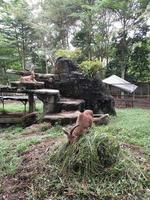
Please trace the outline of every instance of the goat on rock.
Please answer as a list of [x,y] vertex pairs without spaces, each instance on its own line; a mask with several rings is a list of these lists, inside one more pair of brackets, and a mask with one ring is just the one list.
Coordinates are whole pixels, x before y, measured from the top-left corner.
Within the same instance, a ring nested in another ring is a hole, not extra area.
[[37,82],[35,79],[35,74],[33,70],[31,73],[32,74],[27,76],[23,76],[20,78],[20,82],[23,83],[30,83]]

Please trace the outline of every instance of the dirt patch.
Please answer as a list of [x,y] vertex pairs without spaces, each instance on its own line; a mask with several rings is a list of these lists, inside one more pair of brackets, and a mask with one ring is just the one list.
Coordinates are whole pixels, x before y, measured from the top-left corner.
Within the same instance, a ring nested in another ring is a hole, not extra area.
[[122,143],[121,146],[122,148],[126,148],[131,150],[133,152],[138,155],[145,155],[145,152],[143,148],[142,147],[131,144],[126,143]]
[[[36,145],[33,145],[30,149],[30,150],[24,153],[19,155],[22,159],[22,161],[15,174],[16,175],[5,177],[2,182],[2,190],[0,195],[0,199],[3,200],[25,200],[26,198],[26,192],[29,188],[30,183],[33,178],[38,174],[42,164],[46,163],[44,162],[48,154],[48,151],[52,150],[54,147],[66,139],[62,136],[58,138],[51,138]],[[42,170],[44,170],[44,166],[43,167],[42,165]]]
[[50,123],[43,122],[45,123],[35,124],[34,124],[30,126],[25,128],[23,131],[21,135],[24,136],[28,135],[32,135],[36,134],[41,135],[43,134],[43,131],[47,130],[53,127],[51,125]]
[[129,149],[135,159],[138,161],[140,165],[144,166],[144,168],[150,169],[150,164],[148,156],[146,155],[144,149],[142,147],[135,145],[126,143],[122,143],[121,146],[121,147],[125,149]]

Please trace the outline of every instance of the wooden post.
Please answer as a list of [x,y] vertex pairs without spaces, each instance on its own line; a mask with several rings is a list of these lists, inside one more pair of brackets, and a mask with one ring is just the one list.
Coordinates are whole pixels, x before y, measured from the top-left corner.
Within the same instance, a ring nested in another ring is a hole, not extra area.
[[148,83],[148,99],[150,99],[150,83]]
[[29,113],[31,113],[35,111],[35,104],[34,95],[35,94],[31,93],[29,95],[28,93],[29,103]]
[[135,97],[134,99],[135,95],[135,92],[133,92],[132,97],[132,109],[134,106],[134,101]]

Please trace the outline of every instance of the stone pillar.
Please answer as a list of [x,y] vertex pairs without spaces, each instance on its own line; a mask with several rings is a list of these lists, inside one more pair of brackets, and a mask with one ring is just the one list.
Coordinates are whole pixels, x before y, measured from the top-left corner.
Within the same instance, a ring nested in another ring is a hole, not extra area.
[[56,109],[56,105],[59,99],[59,90],[45,89],[46,90],[42,89],[44,90],[36,90],[35,93],[36,93],[38,98],[43,102],[43,115],[50,113],[54,113]]

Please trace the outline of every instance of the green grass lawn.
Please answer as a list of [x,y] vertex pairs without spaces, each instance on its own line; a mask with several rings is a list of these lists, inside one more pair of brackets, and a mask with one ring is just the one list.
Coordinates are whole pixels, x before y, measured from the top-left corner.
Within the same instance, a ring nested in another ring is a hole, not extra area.
[[[113,200],[120,200],[124,198],[117,199],[117,195],[127,195],[126,199],[135,200],[149,200],[148,182],[146,177],[148,176],[147,171],[147,167],[142,163],[137,163],[135,158],[126,152],[124,159],[111,169],[104,174],[101,175],[101,179],[96,179],[88,180],[85,185],[84,180],[82,184],[77,176],[71,176],[68,181],[65,176],[61,176],[57,173],[58,168],[56,168],[47,161],[46,162],[44,168],[45,171],[40,171],[38,176],[33,180],[32,185],[34,187],[34,191],[28,191],[29,199],[41,200],[47,197],[48,199],[49,190],[53,190],[53,192],[57,194],[55,199],[64,199],[63,195],[58,192],[67,188],[66,192],[71,192],[75,195],[73,199],[91,199],[85,197],[95,195],[97,196],[92,199],[95,200],[99,196],[104,197],[105,191],[108,196],[114,196]],[[150,110],[138,109],[117,109],[117,117],[111,117],[109,125],[103,126],[95,126],[92,131],[100,134],[105,133],[116,137],[120,144],[125,143],[135,145],[143,150],[145,154],[143,159],[147,159],[145,162],[148,163],[148,156],[150,155]],[[31,146],[49,138],[53,138],[63,134],[62,129],[59,125],[50,129],[46,127],[40,129],[38,134],[30,137],[26,136],[25,130],[21,126],[15,125],[11,127],[0,129],[0,184],[5,175],[15,174],[16,170],[21,162],[21,158],[20,154],[29,150]],[[18,107],[18,105],[13,103],[14,104],[7,104],[6,107],[7,111],[21,111],[23,107]],[[37,110],[41,112],[41,104],[37,104]],[[41,131],[43,135],[39,135]],[[0,191],[2,190],[0,185]],[[67,200],[70,198],[66,197]]]
[[110,122],[109,125],[100,127],[96,127],[97,130],[110,133],[117,136],[120,141],[141,146],[145,148],[146,152],[149,152],[150,155],[150,110],[138,109],[139,108],[135,109],[118,109],[117,112],[117,117],[112,117]]
[[[21,102],[17,102],[7,103],[7,100],[4,106],[4,111],[3,108],[2,104],[0,104],[0,112],[4,112],[2,111],[9,112],[24,112],[25,107],[24,106]],[[43,107],[43,103],[39,101],[36,101],[36,112],[37,110],[40,114],[42,111]],[[27,106],[26,111],[28,111],[29,107],[27,103]]]

